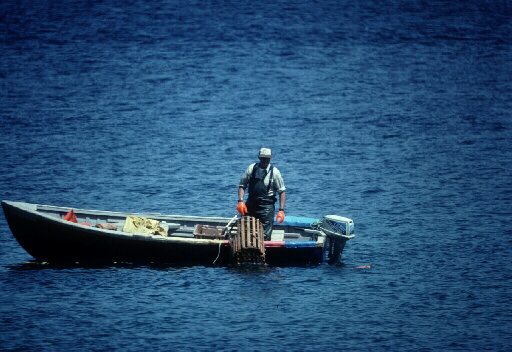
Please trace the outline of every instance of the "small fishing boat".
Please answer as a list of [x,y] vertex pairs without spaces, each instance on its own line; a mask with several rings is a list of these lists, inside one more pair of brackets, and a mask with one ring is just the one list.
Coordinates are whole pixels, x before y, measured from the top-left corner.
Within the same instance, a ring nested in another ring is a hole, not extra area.
[[[157,213],[128,213],[91,210],[7,201],[3,201],[2,205],[6,219],[15,238],[24,249],[38,261],[51,262],[99,262],[164,263],[186,265],[225,265],[233,263],[233,225],[237,222],[235,218],[165,215]],[[345,243],[354,237],[354,225],[351,219],[330,215],[320,220],[302,217],[286,216],[285,221],[280,224],[275,223],[271,240],[262,242],[261,247],[264,253],[264,262],[270,265],[293,265],[318,264],[326,261],[331,264],[339,263]],[[126,230],[129,220],[135,218],[156,221],[165,234],[136,232]],[[74,216],[77,223],[66,220],[71,212]]]

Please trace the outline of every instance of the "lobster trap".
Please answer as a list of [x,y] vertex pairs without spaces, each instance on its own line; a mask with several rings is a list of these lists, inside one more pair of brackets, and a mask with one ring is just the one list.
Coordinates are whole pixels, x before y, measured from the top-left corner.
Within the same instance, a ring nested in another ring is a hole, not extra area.
[[259,220],[250,216],[242,216],[231,229],[230,235],[231,253],[231,260],[233,264],[252,263],[265,263],[264,231],[263,226]]

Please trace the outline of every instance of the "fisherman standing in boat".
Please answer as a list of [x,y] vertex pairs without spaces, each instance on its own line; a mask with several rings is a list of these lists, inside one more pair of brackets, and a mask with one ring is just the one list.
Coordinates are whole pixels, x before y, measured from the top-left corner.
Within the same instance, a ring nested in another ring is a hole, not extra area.
[[[264,228],[265,239],[270,241],[271,237],[273,224],[273,217],[275,210],[276,194],[279,194],[280,207],[275,220],[281,223],[285,219],[284,208],[286,198],[284,182],[278,169],[269,163],[272,157],[271,150],[263,147],[259,152],[259,163],[251,164],[244,173],[240,181],[238,192],[238,204],[237,209],[240,214],[252,216],[260,220]],[[247,204],[244,203],[244,195],[246,187],[249,186]]]

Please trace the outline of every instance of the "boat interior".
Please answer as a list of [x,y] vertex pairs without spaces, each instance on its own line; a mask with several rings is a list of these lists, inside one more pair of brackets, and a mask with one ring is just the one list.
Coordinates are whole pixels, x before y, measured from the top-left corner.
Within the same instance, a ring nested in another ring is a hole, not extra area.
[[[109,230],[112,231],[122,232],[129,215],[143,218],[155,220],[160,222],[160,226],[164,228],[169,237],[198,238],[207,238],[198,233],[198,229],[206,229],[213,234],[220,234],[232,219],[228,218],[218,217],[183,216],[177,215],[165,215],[158,213],[129,213],[80,209],[65,207],[22,203],[23,207],[49,217],[62,220],[72,208],[76,217],[78,225],[84,223],[93,228],[101,224],[113,224],[117,225],[117,230]],[[294,224],[287,223],[286,220],[281,224],[274,224],[271,241],[323,241],[322,233],[309,227],[297,226]],[[213,236],[211,239],[220,239],[222,238]]]

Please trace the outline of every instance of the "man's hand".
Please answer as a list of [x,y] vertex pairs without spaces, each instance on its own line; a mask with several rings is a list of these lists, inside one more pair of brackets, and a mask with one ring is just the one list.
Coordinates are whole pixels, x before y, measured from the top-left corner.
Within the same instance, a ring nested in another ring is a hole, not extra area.
[[276,217],[276,221],[279,223],[282,223],[283,222],[285,217],[284,210],[279,210]]
[[244,202],[243,201],[239,201],[241,202],[238,202],[237,210],[242,216],[246,214],[247,212],[247,208]]

